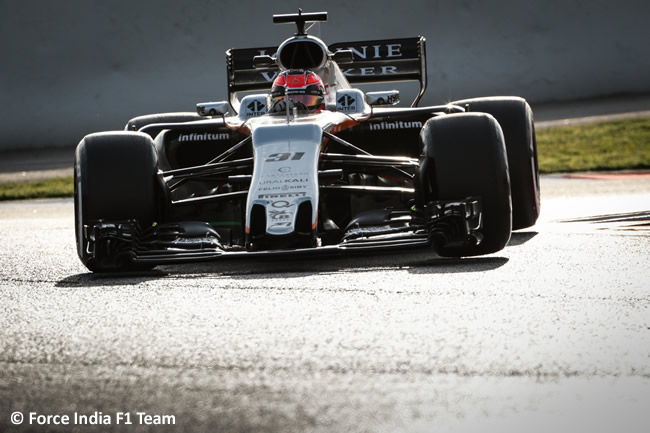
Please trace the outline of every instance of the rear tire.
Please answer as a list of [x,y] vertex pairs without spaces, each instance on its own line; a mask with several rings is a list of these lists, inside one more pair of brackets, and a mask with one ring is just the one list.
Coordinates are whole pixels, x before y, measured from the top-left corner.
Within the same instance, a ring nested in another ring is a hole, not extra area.
[[512,219],[510,185],[506,153],[501,128],[492,115],[480,113],[462,113],[442,116],[430,119],[426,122],[420,133],[422,153],[418,175],[418,186],[422,191],[417,194],[425,201],[440,200],[454,201],[472,197],[481,197],[483,224],[481,231],[484,240],[477,245],[469,245],[454,247],[436,246],[436,250],[441,256],[450,257],[473,256],[492,253],[503,249],[511,236]]
[[101,220],[112,221],[121,221],[135,219],[143,229],[151,225],[159,216],[159,190],[157,181],[158,161],[153,142],[148,135],[136,132],[112,132],[87,135],[78,145],[75,154],[75,183],[74,187],[75,205],[75,229],[78,254],[81,260],[88,269],[95,272],[121,270],[131,267],[129,262],[116,262],[113,257],[97,258],[88,249],[92,244],[84,227],[93,221]]
[[532,109],[525,99],[517,97],[489,97],[462,100],[453,102],[454,105],[469,106],[469,112],[481,112],[490,114],[495,117],[503,131],[508,159],[510,175],[513,213],[513,230],[531,227],[536,223],[540,213],[540,198],[539,175],[536,140]]

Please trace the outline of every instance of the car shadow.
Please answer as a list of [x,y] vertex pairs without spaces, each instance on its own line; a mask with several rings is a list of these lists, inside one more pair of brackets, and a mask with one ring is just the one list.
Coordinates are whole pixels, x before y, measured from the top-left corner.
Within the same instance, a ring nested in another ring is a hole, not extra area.
[[512,233],[510,240],[506,246],[508,247],[513,246],[517,246],[522,245],[538,235],[538,232],[532,231],[518,231]]
[[355,254],[318,257],[293,257],[289,259],[280,257],[268,258],[248,258],[237,260],[233,259],[199,263],[159,266],[153,270],[128,272],[100,273],[86,273],[71,275],[58,281],[55,286],[60,288],[126,285],[134,285],[155,280],[235,277],[241,279],[257,279],[264,275],[283,279],[304,277],[305,274],[322,275],[338,273],[361,273],[390,270],[404,270],[414,274],[441,274],[483,272],[497,269],[508,263],[508,258],[497,256],[484,256],[468,258],[442,258],[429,249],[410,251],[396,251],[376,253],[365,255]]
[[72,275],[63,278],[56,282],[55,287],[60,288],[89,287],[114,286],[117,285],[135,285],[146,282],[166,278],[168,274],[162,271],[156,269],[148,271],[118,272],[104,273],[93,273],[91,272]]

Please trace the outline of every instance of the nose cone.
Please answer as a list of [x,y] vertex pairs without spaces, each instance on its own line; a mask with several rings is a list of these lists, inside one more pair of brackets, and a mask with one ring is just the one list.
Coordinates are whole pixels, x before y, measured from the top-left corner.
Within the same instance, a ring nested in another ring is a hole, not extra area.
[[265,248],[281,248],[296,244],[304,244],[306,239],[315,239],[317,205],[318,201],[318,161],[320,153],[322,137],[321,127],[316,124],[277,123],[258,127],[253,130],[254,167],[252,180],[247,202],[247,223],[249,244],[265,245]]

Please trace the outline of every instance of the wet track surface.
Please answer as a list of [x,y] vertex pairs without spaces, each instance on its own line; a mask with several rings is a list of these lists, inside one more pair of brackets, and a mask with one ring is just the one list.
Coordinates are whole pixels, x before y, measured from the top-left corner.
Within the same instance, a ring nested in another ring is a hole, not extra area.
[[[425,250],[376,255],[280,260],[248,260],[161,267],[148,273],[108,275],[88,274],[75,256],[71,201],[15,202],[0,205],[0,431],[40,431],[381,432],[485,432],[610,431],[645,432],[650,421],[650,211],[650,180],[647,176],[598,179],[554,176],[542,178],[543,214],[539,225],[514,235],[508,247],[495,255],[468,259],[443,259]],[[108,415],[112,424],[97,425],[12,425],[9,415],[16,413]],[[135,413],[175,416],[175,426],[145,425]],[[117,412],[130,412],[133,425],[116,424]]]

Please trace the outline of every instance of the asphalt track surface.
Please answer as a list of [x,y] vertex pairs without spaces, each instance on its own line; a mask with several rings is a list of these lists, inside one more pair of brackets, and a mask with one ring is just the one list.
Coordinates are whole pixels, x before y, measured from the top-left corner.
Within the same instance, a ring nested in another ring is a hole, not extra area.
[[[108,275],[89,274],[75,256],[72,203],[68,200],[4,202],[0,209],[0,431],[257,432],[647,432],[650,419],[650,175],[638,174],[542,177],[543,211],[539,225],[514,235],[508,247],[493,255],[468,259],[442,259],[428,249],[377,255],[263,261],[251,260],[163,267],[147,273]],[[37,425],[29,423],[29,413],[70,416],[70,425]],[[102,425],[72,425],[75,415],[101,415]],[[175,425],[146,425],[160,418],[141,418],[137,413],[174,416]],[[118,412],[130,414],[132,425],[116,424]],[[18,426],[9,417],[17,411],[25,417]]]

